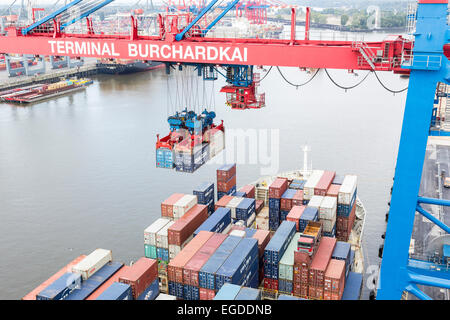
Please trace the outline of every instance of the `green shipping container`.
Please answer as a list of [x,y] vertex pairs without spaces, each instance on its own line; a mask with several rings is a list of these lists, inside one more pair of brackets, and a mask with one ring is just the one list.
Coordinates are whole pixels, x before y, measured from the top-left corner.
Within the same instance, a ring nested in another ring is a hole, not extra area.
[[146,244],[144,245],[145,249],[145,256],[146,258],[157,259],[157,251],[156,246],[148,245]]
[[295,234],[288,246],[280,261],[279,266],[279,279],[285,279],[283,280],[293,281],[293,275],[294,257],[294,253],[297,249],[297,244],[298,240],[300,237],[300,233],[295,233]]

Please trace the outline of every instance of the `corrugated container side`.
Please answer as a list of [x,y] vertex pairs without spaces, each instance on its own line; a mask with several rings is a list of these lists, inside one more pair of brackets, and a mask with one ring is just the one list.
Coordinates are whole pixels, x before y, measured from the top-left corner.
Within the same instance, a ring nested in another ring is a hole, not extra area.
[[296,227],[294,222],[288,221],[283,221],[268,244],[265,249],[264,257],[266,262],[274,264],[278,264],[279,260],[284,253],[290,241],[295,233]]
[[324,172],[323,170],[313,170],[313,171],[306,182],[303,189],[303,198],[306,200],[310,200],[311,198],[314,194],[314,189],[317,184],[322,176]]
[[206,289],[215,290],[215,275],[217,271],[242,239],[243,238],[232,236],[228,236],[224,241],[214,253],[202,267],[199,273],[199,286]]
[[173,205],[185,195],[181,193],[175,193],[171,195],[171,196],[161,203],[161,216],[164,217],[173,218]]
[[325,272],[329,262],[336,243],[336,238],[326,237],[322,237],[321,241],[312,261],[310,268],[310,274],[309,285],[323,288]]
[[286,190],[288,186],[288,180],[285,178],[276,178],[269,187],[269,198],[280,199],[283,194]]
[[303,205],[303,190],[297,190],[292,199],[292,205],[294,206],[298,206]]
[[322,201],[319,208],[319,218],[322,219],[334,220],[336,219],[337,205],[337,199],[333,197],[331,197],[325,196]]
[[133,298],[137,299],[148,287],[158,276],[158,264],[156,260],[146,258],[142,257],[137,261],[129,268],[119,278],[119,282],[130,284],[132,288],[133,294]]
[[207,220],[206,220],[194,231],[194,235],[196,235],[202,230],[206,231],[215,232],[219,233],[224,231],[231,223],[231,209],[227,208],[218,208],[214,213],[209,216]]
[[217,169],[217,181],[226,181],[230,179],[231,177],[236,175],[236,164],[225,164]]
[[294,269],[293,271],[294,261],[294,253],[297,249],[297,242],[300,237],[300,233],[295,233],[280,261],[279,264],[279,276],[278,274],[279,279],[290,280],[288,281],[293,281],[293,275]]
[[183,268],[200,248],[214,235],[214,233],[205,231],[200,231],[198,235],[189,242],[180,252],[176,257],[169,262],[168,269],[168,280],[179,283],[183,284]]
[[362,283],[363,278],[361,273],[351,272],[349,272],[344,290],[343,297],[342,295],[342,300],[359,300],[360,295],[361,291]]
[[343,204],[347,204],[347,205],[351,203],[353,196],[356,191],[357,183],[357,176],[355,175],[346,175],[344,179],[338,194],[338,203]]
[[157,232],[161,230],[164,226],[168,224],[171,220],[166,218],[160,218],[155,221],[148,227],[144,230],[144,244],[155,246],[156,246],[156,236]]
[[314,194],[317,195],[325,196],[329,187],[334,179],[336,173],[332,171],[325,171],[321,178],[316,185],[314,189]]
[[171,221],[166,225],[163,228],[157,232],[156,237],[156,247],[159,248],[163,248],[168,250],[169,246],[168,239],[168,230],[175,222],[176,221]]
[[193,195],[186,194],[176,202],[173,206],[173,215],[174,219],[178,219],[180,218],[187,212],[196,204],[197,204],[197,196]]
[[299,231],[300,229],[299,222],[302,215],[306,207],[307,206],[300,205],[302,206],[294,205],[290,211],[289,212],[286,218],[287,221],[291,221],[296,223],[296,230]]
[[224,181],[217,181],[217,188],[218,192],[229,192],[231,189],[236,188],[236,176],[234,176],[229,179],[230,180]]
[[171,244],[178,246],[182,246],[188,238],[192,236],[194,232],[208,217],[208,210],[207,206],[203,205],[196,204],[181,218],[168,228],[168,234],[169,250]]
[[197,252],[193,256],[186,264],[183,269],[183,283],[189,285],[197,287],[199,286],[199,277],[198,273],[211,256],[223,242],[227,238],[227,234],[213,234]]
[[325,274],[324,285],[324,290],[332,293],[336,293],[340,300],[344,289],[345,281],[345,261],[331,258],[326,270]]
[[236,210],[237,206],[246,198],[240,197],[232,197],[232,199],[227,203],[226,207],[231,209],[231,217],[234,219],[236,219]]
[[233,200],[233,196],[228,195],[224,195],[216,202],[215,206],[215,210],[216,210],[221,207],[226,207],[229,202],[230,202],[232,198]]
[[257,229],[255,233],[253,234],[252,238],[256,239],[258,240],[259,256],[261,258],[263,257],[265,248],[269,242],[270,240],[270,232],[267,230],[263,230]]

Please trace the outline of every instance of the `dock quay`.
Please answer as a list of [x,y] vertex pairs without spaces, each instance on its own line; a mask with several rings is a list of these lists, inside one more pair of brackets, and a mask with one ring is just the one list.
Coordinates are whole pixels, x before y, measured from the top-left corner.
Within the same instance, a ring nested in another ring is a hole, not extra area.
[[50,70],[43,74],[31,76],[25,76],[17,77],[17,79],[5,78],[7,79],[0,79],[0,90],[7,90],[12,89],[23,86],[42,83],[51,83],[59,81],[62,78],[75,77],[85,77],[99,73],[96,61],[95,63],[91,63],[78,67],[70,68],[66,68],[58,70]]

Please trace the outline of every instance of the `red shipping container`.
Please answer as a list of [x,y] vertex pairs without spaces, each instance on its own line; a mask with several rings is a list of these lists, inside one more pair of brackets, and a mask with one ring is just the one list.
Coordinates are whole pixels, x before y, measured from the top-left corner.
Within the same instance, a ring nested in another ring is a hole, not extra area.
[[254,234],[252,237],[253,238],[258,240],[258,243],[259,257],[263,257],[265,248],[269,242],[271,237],[270,235],[270,231],[258,229]]
[[293,285],[294,291],[294,295],[297,296],[304,298],[308,298],[309,292],[309,286],[306,284],[295,284]]
[[219,170],[219,169],[215,172],[217,172],[217,182],[223,182],[227,181],[232,177],[236,175],[236,164],[235,164],[228,170]]
[[316,286],[313,291],[315,294],[314,298],[319,300],[323,300],[323,296],[324,292],[323,288],[321,287]]
[[196,204],[185,214],[173,224],[168,228],[168,245],[174,245],[181,246],[194,232],[208,217],[208,207],[205,205]]
[[324,281],[324,277],[327,267],[332,255],[334,248],[336,244],[336,238],[326,237],[322,237],[321,241],[312,261],[310,268],[309,284],[310,286],[323,287]]
[[255,210],[256,214],[259,214],[263,208],[264,206],[264,201],[262,200],[255,200]]
[[167,199],[163,202],[161,204],[161,213],[162,217],[166,217],[173,218],[173,205],[180,199],[184,196],[184,194],[178,193],[174,193]]
[[286,190],[288,186],[288,179],[284,178],[276,178],[269,187],[269,198],[275,198],[280,199],[283,194]]
[[349,215],[349,217],[337,216],[337,222],[336,229],[342,231],[346,231],[344,232],[350,233],[351,230],[353,226],[354,220],[355,222],[356,212],[356,201],[353,206],[352,210]]
[[230,201],[234,197],[229,195],[224,195],[223,197],[219,199],[215,205],[215,210],[216,210],[220,207],[226,207],[226,206]]
[[205,243],[195,254],[183,268],[183,283],[189,285],[199,287],[199,271],[224,240],[228,237],[226,234],[215,233],[212,237],[208,239]]
[[325,171],[321,178],[314,188],[314,194],[316,195],[325,196],[335,176],[335,172],[329,171]]
[[296,229],[298,233],[299,231],[299,220],[302,214],[306,207],[307,206],[300,205],[302,206],[294,205],[288,214],[286,218],[286,220],[291,221],[296,223]]
[[200,248],[213,236],[213,232],[204,231],[200,231],[175,257],[175,258],[170,261],[168,267],[168,281],[183,283],[183,268]]
[[142,257],[135,263],[124,272],[119,278],[119,282],[125,283],[131,286],[134,299],[137,299],[153,281],[157,278],[158,274],[158,270],[157,261],[153,259]]
[[342,185],[332,184],[331,184],[327,191],[326,196],[338,197],[339,190],[341,186]]
[[284,211],[290,211],[293,205],[293,200],[288,198],[281,198],[280,205],[280,209]]
[[324,289],[328,290],[331,293],[337,293],[338,295],[343,292],[345,284],[345,261],[343,260],[331,259],[326,270],[325,274]]
[[292,199],[292,206],[299,206],[303,205],[303,190],[298,190],[294,195]]
[[297,264],[304,264],[308,266],[310,266],[312,262],[312,256],[310,256],[307,252],[295,251],[294,252],[294,263]]
[[199,294],[200,300],[213,300],[215,296],[215,291],[211,289],[207,289],[199,287]]
[[246,197],[249,198],[255,198],[255,186],[253,185],[245,185],[238,190],[246,193]]
[[217,191],[220,192],[229,192],[232,188],[236,186],[236,176],[233,176],[233,177],[226,181],[218,181],[217,184]]

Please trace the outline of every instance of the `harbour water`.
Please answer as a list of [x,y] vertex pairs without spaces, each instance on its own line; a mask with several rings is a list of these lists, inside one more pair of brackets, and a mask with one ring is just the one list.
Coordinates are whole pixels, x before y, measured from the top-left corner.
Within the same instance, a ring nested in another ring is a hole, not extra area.
[[[173,192],[191,193],[194,186],[202,181],[214,181],[217,164],[207,164],[192,175],[154,167],[156,133],[167,134],[167,83],[164,69],[148,72],[118,76],[97,76],[94,83],[84,91],[25,107],[0,103],[0,222],[1,246],[0,299],[19,299],[79,254],[87,254],[97,248],[111,249],[115,260],[127,262],[143,256],[143,230],[160,215],[160,203]],[[332,84],[322,69],[311,83],[298,89],[287,84],[274,67],[261,84],[261,91],[266,93],[266,108],[259,110],[230,110],[225,104],[225,96],[217,91],[225,83],[222,78],[215,82],[215,111],[232,135],[251,128],[255,133],[279,134],[274,148],[267,142],[267,153],[278,162],[278,172],[302,167],[303,163],[302,145],[307,144],[312,148],[310,155],[314,168],[359,175],[358,193],[367,210],[364,240],[367,266],[379,264],[378,249],[385,226],[384,220],[394,171],[406,93],[393,95],[379,85],[374,75],[370,75],[362,85],[346,92]],[[257,179],[268,164],[259,157],[255,163],[237,163],[237,187]],[[340,84],[348,86],[358,82],[367,72],[358,71],[358,77],[344,71],[330,70],[331,76]],[[378,73],[388,87],[396,89],[404,88],[408,81],[390,73]],[[291,82],[302,83],[311,76],[297,69],[280,68]],[[228,138],[225,156],[236,161],[238,145],[232,148]]]

